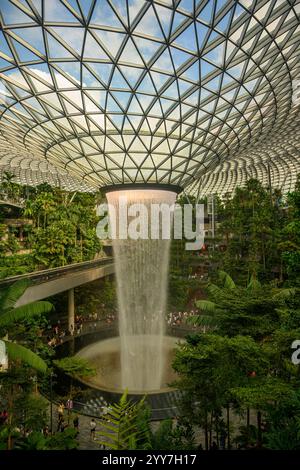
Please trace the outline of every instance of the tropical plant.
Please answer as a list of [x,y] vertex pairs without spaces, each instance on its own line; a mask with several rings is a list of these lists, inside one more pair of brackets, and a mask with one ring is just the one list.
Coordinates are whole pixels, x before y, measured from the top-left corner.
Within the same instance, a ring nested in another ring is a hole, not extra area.
[[145,407],[145,397],[138,402],[134,403],[127,399],[127,392],[125,392],[118,403],[110,405],[105,416],[104,414],[99,422],[100,430],[96,432],[97,436],[97,442],[107,448],[114,450],[133,450],[141,448],[147,448],[147,443],[150,448],[150,433],[147,419],[141,423],[140,419]]
[[[16,307],[16,303],[19,298],[25,291],[28,288],[29,284],[25,279],[21,281],[18,281],[0,292],[0,337],[3,337],[8,330],[16,323],[41,314],[49,313],[52,309],[52,305],[46,301],[33,302],[29,304]],[[5,345],[8,356],[11,360],[20,360],[26,363],[31,367],[43,373],[47,371],[47,363],[32,351],[20,344],[13,342],[8,339],[2,339]]]
[[219,285],[211,282],[207,284],[208,300],[200,300],[195,303],[201,314],[189,318],[188,322],[201,326],[209,327],[216,330],[221,333],[233,336],[238,334],[249,335],[257,339],[262,338],[266,335],[272,333],[280,323],[279,309],[287,299],[295,294],[295,289],[279,289],[271,285],[267,288],[258,281],[253,274],[246,288],[237,286],[229,274],[223,271],[219,271],[218,275],[219,279]]

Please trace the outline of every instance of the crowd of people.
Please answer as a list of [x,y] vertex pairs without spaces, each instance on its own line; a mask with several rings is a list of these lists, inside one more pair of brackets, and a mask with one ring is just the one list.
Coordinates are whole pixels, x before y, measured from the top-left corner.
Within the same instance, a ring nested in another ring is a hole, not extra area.
[[[52,347],[54,347],[64,342],[65,337],[76,336],[86,333],[92,332],[104,326],[108,326],[114,324],[116,317],[116,313],[109,313],[104,316],[99,317],[99,316],[96,312],[85,315],[76,315],[75,320],[75,324],[70,326],[70,328],[59,320],[54,324],[44,333],[47,337],[47,344]],[[188,318],[197,314],[197,310],[191,310],[189,311],[180,311],[170,312],[166,314],[166,322],[168,326],[180,326],[185,323]]]
[[64,342],[65,337],[81,335],[84,332],[91,332],[96,330],[100,327],[104,325],[112,325],[116,318],[114,313],[109,313],[104,317],[100,318],[96,312],[85,316],[81,315],[76,315],[75,320],[75,324],[70,326],[70,328],[59,320],[54,324],[47,330],[47,343],[50,347],[54,347]]
[[197,311],[193,310],[188,311],[168,312],[166,319],[168,326],[179,326],[185,323],[188,318],[192,316],[197,315]]

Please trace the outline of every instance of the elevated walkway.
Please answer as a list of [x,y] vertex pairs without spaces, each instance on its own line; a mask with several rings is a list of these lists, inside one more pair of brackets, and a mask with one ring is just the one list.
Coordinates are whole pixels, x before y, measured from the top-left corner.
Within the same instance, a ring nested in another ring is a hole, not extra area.
[[20,209],[25,207],[25,201],[20,199],[16,200],[9,198],[5,199],[0,196],[0,205],[10,206],[20,208]]
[[25,305],[32,302],[44,299],[64,291],[68,291],[68,319],[69,329],[74,323],[74,288],[79,286],[99,279],[114,273],[114,264],[112,258],[100,258],[91,261],[73,264],[62,267],[48,269],[36,272],[9,277],[0,281],[0,288],[8,286],[17,281],[24,279],[28,279],[31,284],[17,301],[16,306]]

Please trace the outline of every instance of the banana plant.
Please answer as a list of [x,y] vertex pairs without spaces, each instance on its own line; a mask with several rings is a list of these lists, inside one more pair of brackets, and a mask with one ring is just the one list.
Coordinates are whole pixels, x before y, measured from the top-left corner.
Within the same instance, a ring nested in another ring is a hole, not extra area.
[[18,322],[41,314],[48,313],[52,310],[53,306],[50,302],[44,301],[33,302],[25,305],[15,307],[17,301],[29,286],[29,282],[25,280],[21,280],[16,282],[7,288],[0,290],[0,335],[3,339],[1,340],[4,344],[7,356],[11,360],[20,360],[40,372],[45,373],[47,369],[47,365],[44,360],[39,357],[36,353],[18,343],[9,340],[5,334]]

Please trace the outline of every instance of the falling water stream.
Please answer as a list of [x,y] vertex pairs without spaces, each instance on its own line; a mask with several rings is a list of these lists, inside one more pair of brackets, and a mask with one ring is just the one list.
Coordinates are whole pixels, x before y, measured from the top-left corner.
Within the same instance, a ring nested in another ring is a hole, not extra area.
[[[122,388],[131,391],[145,391],[158,390],[161,386],[164,365],[163,342],[165,330],[165,312],[167,296],[170,239],[162,239],[161,229],[158,239],[122,239],[118,236],[113,241],[113,245],[116,273],[117,289],[119,312],[119,327],[121,354],[121,378]],[[133,204],[141,204],[148,210],[143,216],[142,224],[147,224],[145,217],[149,216],[147,230],[149,235],[151,222],[150,217],[152,204],[165,204],[169,206],[175,203],[176,194],[170,191],[148,189],[144,190],[138,189],[136,190],[121,190],[107,193],[108,204],[113,207],[118,219],[120,203],[126,195],[128,208]],[[137,217],[128,217],[129,223]],[[117,233],[119,228],[117,221]],[[166,222],[163,218],[162,224]]]

